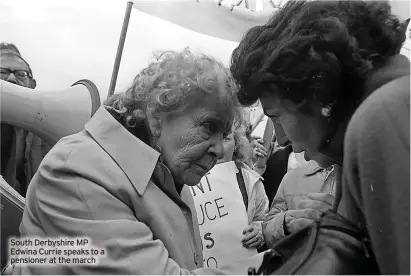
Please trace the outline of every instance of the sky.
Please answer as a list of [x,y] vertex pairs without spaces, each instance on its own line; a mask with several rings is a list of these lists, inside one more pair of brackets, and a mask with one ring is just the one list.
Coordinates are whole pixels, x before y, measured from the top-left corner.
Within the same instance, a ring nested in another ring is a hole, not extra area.
[[[72,0],[68,1],[54,0],[21,0],[17,1],[5,0],[0,0],[0,41],[14,43],[19,49],[23,56],[30,64],[37,82],[37,90],[64,90],[80,79],[88,79],[94,82],[99,89],[101,100],[106,100],[127,2],[122,0]],[[231,53],[238,43],[223,40],[199,34],[143,13],[133,9],[131,15],[116,87],[116,92],[125,90],[131,83],[134,76],[142,69],[148,65],[153,56],[153,51],[174,50],[181,50],[188,46],[195,51],[202,52],[213,56],[228,66]]]
[[[88,79],[94,82],[99,90],[102,101],[107,95],[126,7],[126,0],[14,0],[0,0],[0,40],[16,44],[23,56],[30,64],[37,82],[37,90],[64,90],[80,79]],[[131,15],[128,31],[116,87],[116,92],[122,91],[130,85],[133,78],[138,72],[149,64],[153,51],[170,50],[181,50],[189,45],[194,50],[216,57],[228,66],[231,54],[237,43],[223,40],[199,34],[133,9]],[[399,15],[403,19],[410,16],[410,2],[406,0],[397,0],[392,3],[394,13]],[[252,9],[256,0],[252,0],[250,5]],[[269,0],[264,0],[266,6]]]

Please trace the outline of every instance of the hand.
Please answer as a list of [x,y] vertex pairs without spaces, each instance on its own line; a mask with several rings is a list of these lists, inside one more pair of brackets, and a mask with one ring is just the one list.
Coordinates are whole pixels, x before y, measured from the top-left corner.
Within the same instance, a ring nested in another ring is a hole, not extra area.
[[322,212],[318,210],[312,209],[301,209],[297,210],[290,210],[286,212],[284,219],[285,227],[287,232],[292,233],[297,231],[305,227],[310,224],[314,223],[320,219],[322,215]]
[[254,158],[263,157],[263,158],[267,156],[268,154],[267,149],[263,146],[264,140],[260,138],[256,139],[255,139],[253,143],[254,148],[253,152],[253,156]]
[[243,244],[243,246],[249,248],[254,247],[258,247],[264,240],[260,227],[256,225],[250,224],[250,225],[246,227],[243,231],[243,235],[244,235],[243,239],[241,241]]
[[308,199],[302,200],[298,205],[298,209],[313,209],[318,210],[322,212],[325,212],[332,208],[334,203],[335,198],[333,195],[325,193],[311,193],[309,194],[308,195]]

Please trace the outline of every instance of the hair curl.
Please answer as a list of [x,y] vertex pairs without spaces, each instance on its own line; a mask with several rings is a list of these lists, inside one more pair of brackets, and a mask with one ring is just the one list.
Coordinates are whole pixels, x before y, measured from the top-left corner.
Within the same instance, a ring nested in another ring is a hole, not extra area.
[[385,1],[289,1],[284,8],[275,13],[265,25],[254,27],[247,32],[238,46],[233,52],[230,69],[233,76],[240,86],[239,99],[243,105],[249,105],[257,101],[263,91],[277,92],[281,97],[300,103],[308,99],[315,99],[324,104],[333,102],[354,109],[360,104],[365,92],[363,88],[368,75],[390,57],[398,54],[405,39],[404,33],[399,20],[391,14],[391,6]]
[[235,144],[233,155],[233,160],[238,166],[242,166],[242,162],[250,166],[251,164],[251,155],[248,153],[252,152],[252,148],[251,143],[247,136],[248,127],[249,123],[244,116],[245,114],[243,108],[240,112],[239,117],[236,121],[237,122],[233,127],[233,131],[234,146]]
[[[148,67],[144,69],[135,77],[132,85],[125,92],[116,94],[111,97],[104,102],[108,109],[128,130],[139,129],[144,125],[148,109],[152,110],[154,116],[175,111],[189,104],[200,96],[211,95],[217,98],[220,102],[224,104],[231,113],[233,118],[237,116],[240,105],[236,96],[238,90],[236,82],[231,76],[230,71],[219,62],[213,58],[202,54],[194,54],[188,47],[181,52],[168,51],[155,54],[155,61],[151,63]],[[140,134],[138,137],[145,140]]]

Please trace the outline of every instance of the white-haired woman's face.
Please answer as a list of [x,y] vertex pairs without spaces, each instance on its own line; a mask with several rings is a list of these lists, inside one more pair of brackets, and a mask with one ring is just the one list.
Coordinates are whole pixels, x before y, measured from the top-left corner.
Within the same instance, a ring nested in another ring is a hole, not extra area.
[[177,112],[164,116],[161,121],[161,133],[157,143],[161,147],[163,160],[170,170],[174,178],[178,185],[185,184],[191,186],[198,184],[203,176],[224,156],[224,147],[223,143],[224,139],[230,131],[232,123],[232,116],[225,106],[220,103],[215,97],[209,96],[203,96]]

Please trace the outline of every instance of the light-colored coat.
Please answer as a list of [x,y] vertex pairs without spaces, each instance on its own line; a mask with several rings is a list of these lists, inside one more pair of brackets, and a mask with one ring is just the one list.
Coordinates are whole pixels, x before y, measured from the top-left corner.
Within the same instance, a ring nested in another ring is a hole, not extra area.
[[262,222],[265,220],[268,210],[268,200],[267,196],[265,192],[264,186],[262,181],[263,179],[259,174],[248,167],[247,165],[243,164],[243,167],[241,167],[241,171],[244,179],[246,190],[247,190],[248,202],[247,212],[248,216],[248,223],[251,224],[251,223],[259,225],[261,227]]
[[323,192],[335,195],[335,177],[334,173],[327,173],[327,171],[323,169],[314,161],[310,161],[300,167],[290,170],[284,177],[275,196],[270,210],[263,225],[263,233],[267,247],[272,247],[277,241],[285,236],[283,225],[284,223],[284,217],[287,210],[297,210],[299,204],[302,200],[306,199],[309,193],[316,193]]
[[64,138],[58,142],[42,162],[30,185],[26,201],[26,207],[21,225],[21,235],[59,238],[68,237],[72,238],[85,236],[91,238],[93,244],[105,250],[106,258],[100,258],[98,266],[19,266],[14,273],[31,274],[187,274],[191,273],[208,274],[217,274],[217,270],[203,268],[203,259],[197,218],[192,197],[186,186],[178,196],[171,174],[167,168],[158,161],[159,153],[128,132],[105,108],[101,107],[80,133]]

